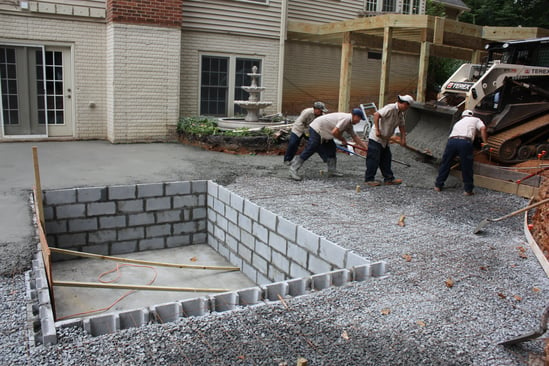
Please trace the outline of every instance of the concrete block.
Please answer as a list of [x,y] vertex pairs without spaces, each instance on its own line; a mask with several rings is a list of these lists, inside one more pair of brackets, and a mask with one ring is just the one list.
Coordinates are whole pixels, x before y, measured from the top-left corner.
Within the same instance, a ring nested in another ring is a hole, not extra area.
[[94,232],[90,232],[88,235],[88,243],[93,244],[101,243],[104,244],[104,243],[109,242],[116,241],[117,237],[117,231],[112,229],[110,230],[99,230]]
[[348,251],[345,266],[345,268],[351,268],[355,266],[361,265],[369,263],[369,260],[366,259],[356,253],[352,252],[353,251]]
[[195,232],[196,232],[196,222],[192,221],[187,221],[189,222],[185,222],[174,224],[173,225],[173,233],[174,235],[185,234],[191,234]]
[[84,219],[72,219],[68,220],[68,231],[71,232],[94,231],[98,229],[98,222],[97,218],[86,218]]
[[214,237],[223,242],[225,241],[226,232],[221,228],[217,225],[215,225],[214,228]]
[[207,215],[207,209],[204,207],[196,207],[191,210],[191,215],[193,220],[206,219]]
[[154,223],[155,222],[155,218],[154,213],[147,212],[149,213],[141,213],[128,215],[128,226],[136,226],[149,225]]
[[265,299],[269,300],[270,301],[279,301],[279,296],[283,298],[287,296],[288,294],[288,283],[285,281],[281,282],[279,282],[268,284],[263,286]]
[[240,238],[241,243],[247,247],[252,250],[255,250],[255,238],[249,233],[245,231],[241,231],[241,240]]
[[299,264],[300,266],[305,267],[307,266],[307,261],[308,253],[306,250],[299,246],[294,243],[288,243],[287,246],[287,256],[290,260]]
[[208,187],[209,181],[204,180],[202,181],[192,181],[191,184],[191,192],[194,193],[208,193]]
[[137,251],[137,240],[132,240],[128,241],[124,241],[113,243],[111,244],[110,255],[124,254],[128,253],[132,253]]
[[332,270],[332,266],[327,262],[325,260],[314,255],[309,255],[309,260],[307,269],[313,273],[313,274],[317,274],[327,272]]
[[98,244],[94,245],[90,245],[82,246],[81,251],[100,255],[109,255],[109,245],[107,244]]
[[156,305],[151,307],[151,312],[155,321],[162,324],[167,322],[171,322],[176,320],[182,317],[183,311],[181,303],[177,302],[165,303],[167,304]]
[[38,3],[38,11],[42,13],[49,13],[54,14],[56,10],[55,8],[55,4],[43,3]]
[[181,181],[177,182],[171,182],[165,183],[165,195],[168,196],[183,195],[190,194],[191,192],[191,182],[187,181]]
[[252,231],[252,221],[249,217],[242,214],[239,214],[238,217],[238,221],[239,227],[249,233],[253,232]]
[[202,244],[207,242],[208,237],[207,233],[203,232],[200,232],[192,234],[192,239],[191,244]]
[[278,218],[277,229],[277,233],[287,239],[294,242],[297,240],[297,225],[281,217]]
[[208,314],[210,311],[210,303],[208,299],[203,297],[199,297],[201,298],[196,298],[182,301],[180,302],[182,306],[182,312],[183,316],[187,317],[196,316],[202,316]]
[[252,258],[252,265],[261,273],[266,274],[268,269],[268,261],[263,258],[255,253],[253,253]]
[[258,255],[270,262],[271,260],[272,249],[266,244],[258,240],[256,240],[255,247],[255,251],[254,255]]
[[122,201],[117,201],[117,209],[119,213],[141,213],[145,211],[144,204],[144,200],[126,200]]
[[186,195],[182,196],[176,196],[172,197],[172,208],[179,208],[194,207],[198,206],[198,198],[197,196],[189,195]]
[[257,222],[254,222],[252,226],[252,233],[255,237],[264,242],[268,242],[268,230],[265,226],[261,225]]
[[236,224],[238,221],[238,212],[233,208],[229,206],[226,206],[225,209],[225,218],[229,221]]
[[164,185],[161,183],[148,183],[144,184],[138,184],[136,185],[137,189],[137,197],[139,198],[143,198],[159,196],[163,196],[164,194]]
[[325,238],[321,238],[319,245],[319,256],[337,268],[344,268],[346,254],[348,250],[330,241]]
[[216,183],[210,180],[210,181],[207,182],[207,190],[208,196],[214,198],[214,197],[217,198],[217,193],[219,188],[219,184]]
[[365,265],[360,265],[356,266],[351,269],[352,275],[354,281],[363,281],[371,277],[372,269],[370,264],[363,264]]
[[126,221],[127,217],[124,215],[119,215],[115,216],[107,216],[99,217],[99,229],[119,228],[126,227],[127,225]]
[[53,207],[51,206],[46,206],[44,207],[43,208],[44,220],[45,220],[47,224],[47,221],[55,219],[55,211]]
[[213,198],[212,203],[211,210],[223,216],[225,215],[225,209],[226,205],[223,202],[216,198]]
[[87,206],[87,215],[90,216],[112,215],[116,213],[116,203],[111,201],[112,202],[96,202],[88,203]]
[[175,210],[159,211],[155,213],[156,217],[156,223],[178,222],[183,220],[183,210],[179,209]]
[[65,249],[72,247],[86,245],[87,243],[87,238],[85,233],[78,233],[76,234],[63,234],[57,235],[56,239],[57,247]]
[[90,187],[88,188],[77,188],[77,202],[96,202],[105,201],[107,198],[107,187]]
[[252,257],[252,251],[247,247],[239,243],[237,250],[237,253],[241,258],[249,263],[251,263]]
[[85,321],[81,318],[76,318],[74,319],[69,319],[58,321],[55,322],[56,329],[69,328],[84,328],[83,322]]
[[145,210],[148,211],[152,211],[167,210],[171,209],[171,197],[160,197],[158,198],[150,198],[145,200]]
[[259,213],[259,223],[264,226],[268,228],[269,230],[274,231],[276,230],[277,222],[277,215],[270,211],[266,209],[261,207]]
[[57,337],[56,332],[55,323],[52,316],[51,318],[46,318],[40,319],[41,333],[41,341],[43,345],[50,345],[57,344]]
[[240,196],[232,192],[231,193],[230,202],[230,206],[234,209],[240,213],[243,212],[244,199]]
[[73,7],[69,5],[65,5],[57,4],[56,7],[56,12],[57,14],[66,15],[72,15],[73,11]]
[[253,288],[242,289],[237,291],[239,300],[239,305],[244,306],[248,306],[255,305],[262,301],[262,294],[263,292],[261,288],[257,287],[251,287]]
[[144,237],[144,228],[142,227],[132,227],[128,228],[118,229],[118,240],[121,241],[136,239],[143,239]]
[[234,310],[239,303],[238,294],[235,292],[229,292],[225,293],[217,294],[211,296],[212,307],[213,311],[220,312],[228,311],[230,310]]
[[88,322],[84,321],[84,329],[88,331],[92,336],[98,336],[106,334],[114,333],[120,329],[119,322],[119,318],[117,314],[107,314],[89,318]]
[[237,240],[240,241],[240,233],[241,231],[237,224],[230,222],[228,222],[227,227],[227,231],[229,235],[230,235]]
[[252,281],[252,282],[257,283],[257,276],[258,272],[251,264],[244,262],[241,267],[241,272]]
[[231,204],[230,203],[230,191],[226,188],[222,186],[219,186],[218,188],[218,192],[217,197],[221,202],[227,205]]
[[319,236],[306,229],[302,227],[297,227],[297,239],[296,244],[297,244],[313,254],[318,254],[320,240]]
[[311,282],[312,282],[310,277],[305,277],[303,278],[299,278],[286,281],[288,285],[288,293],[289,295],[294,297],[304,295],[308,293],[311,289]]
[[269,246],[281,253],[286,254],[287,252],[287,240],[281,236],[270,230],[269,235],[269,240],[268,242]]
[[245,200],[244,203],[244,214],[249,217],[252,221],[258,221],[259,219],[259,211],[260,207],[254,203],[250,202],[252,201]]
[[137,327],[140,327],[147,324],[150,320],[149,311],[144,308],[140,309],[132,310],[118,313],[120,326],[120,329],[125,329]]
[[371,273],[372,277],[381,277],[386,275],[386,262],[382,261],[377,262],[371,263],[372,272]]
[[242,258],[235,252],[231,251],[229,256],[228,261],[230,264],[239,268],[242,268],[242,266],[244,262]]
[[121,185],[119,186],[110,186],[107,188],[108,196],[108,200],[129,200],[137,198],[137,190],[135,185]]
[[216,219],[215,224],[219,227],[225,232],[229,231],[228,230],[228,222],[223,216],[219,215],[217,215]]
[[261,286],[261,285],[265,285],[269,284],[273,282],[273,279],[271,279],[268,277],[267,277],[266,273],[258,272],[257,273],[257,279],[256,283]]
[[153,250],[158,249],[164,249],[165,247],[165,240],[164,236],[159,238],[155,238],[139,240],[139,251]]
[[293,278],[300,278],[310,276],[312,273],[305,268],[294,262],[291,262],[290,267],[290,277]]
[[43,197],[44,205],[46,206],[66,204],[72,203],[76,203],[76,189],[64,189],[60,190],[43,191]]
[[78,6],[74,6],[73,9],[73,13],[75,16],[79,16],[88,17],[90,13],[88,7]]
[[288,279],[289,275],[289,271],[284,272],[279,269],[273,265],[271,263],[268,268],[268,272],[267,274],[268,278],[275,282],[279,282]]
[[311,276],[312,286],[313,289],[318,291],[321,290],[325,289],[331,286],[331,277],[330,273],[324,273],[322,274],[318,274]]
[[226,235],[225,239],[227,247],[234,253],[237,253],[238,249],[238,242],[236,239],[229,235]]
[[44,305],[51,304],[50,296],[48,286],[46,281],[43,282],[45,283],[38,283],[39,281],[37,280],[37,299],[40,306]]
[[331,285],[336,286],[343,286],[347,284],[352,281],[352,275],[350,270],[346,269],[342,269],[340,270],[334,271],[330,273],[331,277]]
[[46,221],[45,224],[45,229],[48,234],[64,233],[68,232],[68,228],[67,221],[65,220],[56,220],[52,221]]
[[86,217],[86,204],[69,204],[67,205],[59,205],[55,207],[55,215],[57,219],[73,218],[77,218]]
[[285,255],[273,250],[272,252],[271,259],[271,265],[276,267],[279,270],[289,277],[290,271],[290,258],[286,257]]
[[189,235],[178,235],[174,236],[170,236],[166,238],[166,247],[169,248],[184,246],[193,244],[192,243],[192,237]]
[[106,9],[96,8],[89,8],[90,12],[89,16],[93,18],[106,18]]
[[147,226],[146,229],[146,237],[149,238],[158,237],[163,236],[161,237],[170,236],[171,234],[171,224],[163,224],[159,225],[155,225]]

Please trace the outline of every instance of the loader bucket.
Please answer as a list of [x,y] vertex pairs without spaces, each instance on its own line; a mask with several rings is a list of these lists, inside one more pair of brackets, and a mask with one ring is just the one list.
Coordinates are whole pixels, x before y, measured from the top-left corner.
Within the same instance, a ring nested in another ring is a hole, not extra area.
[[454,123],[457,119],[459,112],[457,108],[445,105],[436,105],[417,103],[413,103],[406,113],[405,122],[407,135],[406,136],[407,144],[421,151],[428,151],[435,159],[440,160],[444,151],[449,134]]

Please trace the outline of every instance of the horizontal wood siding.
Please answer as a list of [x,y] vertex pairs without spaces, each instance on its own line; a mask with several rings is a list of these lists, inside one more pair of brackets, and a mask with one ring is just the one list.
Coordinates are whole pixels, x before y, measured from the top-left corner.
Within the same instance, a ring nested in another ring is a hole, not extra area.
[[183,29],[188,30],[221,33],[239,35],[246,35],[267,38],[280,38],[280,26],[281,0],[271,0],[266,4],[248,2],[233,0],[208,0],[204,1],[192,0],[187,1],[183,1]]
[[364,0],[296,0],[298,1],[289,0],[288,7],[288,20],[312,23],[322,23],[335,22],[358,17],[364,10]]

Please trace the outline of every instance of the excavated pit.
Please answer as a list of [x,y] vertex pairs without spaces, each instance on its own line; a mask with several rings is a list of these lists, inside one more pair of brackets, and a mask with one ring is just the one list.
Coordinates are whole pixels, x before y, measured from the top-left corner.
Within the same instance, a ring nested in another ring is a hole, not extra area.
[[[46,235],[42,235],[31,271],[26,274],[28,298],[33,301],[28,310],[33,321],[30,338],[41,344],[55,344],[59,327],[81,327],[94,336],[155,322],[164,323],[188,316],[200,316],[278,300],[282,297],[303,295],[311,291],[385,275],[385,262],[372,263],[356,254],[245,199],[212,181],[186,181],[53,190],[44,192],[43,207]],[[68,251],[85,252],[101,256],[131,258],[156,262],[206,266],[236,266],[240,271],[223,271],[158,267],[153,264],[147,265],[122,263],[97,259],[77,259]],[[100,282],[177,287],[177,291],[138,291],[59,285],[63,282]],[[195,289],[182,293],[179,289],[183,287]]]

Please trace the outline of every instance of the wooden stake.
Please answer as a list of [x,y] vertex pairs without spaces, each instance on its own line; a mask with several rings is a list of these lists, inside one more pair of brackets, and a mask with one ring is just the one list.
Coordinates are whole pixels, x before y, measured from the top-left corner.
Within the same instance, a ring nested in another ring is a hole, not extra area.
[[89,282],[61,281],[54,281],[52,286],[69,287],[75,287],[98,288],[121,289],[139,290],[156,291],[170,291],[193,292],[226,292],[230,290],[226,289],[206,288],[173,287],[169,286],[136,285],[128,284],[101,283]]
[[50,250],[57,253],[76,256],[90,258],[115,261],[128,263],[139,264],[144,264],[156,266],[173,267],[178,268],[195,269],[218,270],[234,271],[238,271],[241,269],[239,267],[229,266],[208,266],[196,265],[180,264],[160,262],[148,261],[117,257],[107,256],[89,253],[50,247]]
[[38,157],[37,147],[33,145],[32,150],[34,167],[35,185],[36,190],[35,205],[37,205],[37,210],[39,214],[39,219],[41,223],[43,228],[45,228],[45,224],[43,212],[43,202],[41,185],[40,178],[39,166]]

